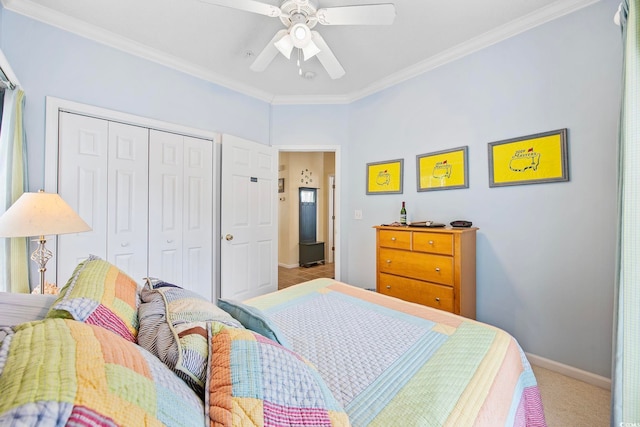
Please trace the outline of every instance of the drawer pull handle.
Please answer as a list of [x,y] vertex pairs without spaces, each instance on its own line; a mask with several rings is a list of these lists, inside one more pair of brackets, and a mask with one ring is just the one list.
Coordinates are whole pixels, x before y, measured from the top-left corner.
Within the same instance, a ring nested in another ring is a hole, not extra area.
[[389,285],[386,286],[387,289],[391,289],[391,286]]
[[440,302],[440,298],[438,296],[437,298],[436,296],[435,301]]
[[396,237],[392,237],[391,239],[392,241],[396,241]]
[[436,272],[440,272],[440,268],[438,267],[436,267],[435,270]]
[[430,244],[428,245],[434,245],[434,241],[432,240],[431,239],[428,243]]
[[390,264],[391,262],[390,258],[389,260],[388,258],[386,261],[387,264]]

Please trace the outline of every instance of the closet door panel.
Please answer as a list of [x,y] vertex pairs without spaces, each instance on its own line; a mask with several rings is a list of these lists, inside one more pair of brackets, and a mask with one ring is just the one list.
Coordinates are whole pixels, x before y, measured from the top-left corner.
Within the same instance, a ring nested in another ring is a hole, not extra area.
[[179,135],[155,130],[150,130],[149,185],[149,275],[180,286],[184,286],[183,281],[182,225],[183,221],[183,137]]
[[212,198],[213,190],[213,145],[211,141],[184,136],[184,215],[182,247],[183,251],[184,282],[191,289],[210,300],[213,298],[213,263],[212,256],[213,234],[213,202]]
[[148,129],[109,121],[109,155],[108,161],[109,171],[107,197],[108,226],[107,239],[107,259],[137,281],[147,276],[148,188],[148,144],[149,138]]
[[62,287],[71,276],[76,265],[91,254],[106,258],[107,254],[107,200],[103,196],[107,194],[108,158],[108,122],[104,120],[65,112],[60,112],[59,119],[58,193],[81,217],[93,229],[89,232],[57,236],[56,265],[57,277],[48,279]]

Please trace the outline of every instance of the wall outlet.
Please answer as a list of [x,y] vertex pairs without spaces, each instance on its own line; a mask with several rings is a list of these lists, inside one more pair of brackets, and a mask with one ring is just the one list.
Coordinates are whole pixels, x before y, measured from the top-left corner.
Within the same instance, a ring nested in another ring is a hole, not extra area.
[[363,216],[362,214],[362,210],[355,210],[354,213],[354,219],[358,220],[362,220]]

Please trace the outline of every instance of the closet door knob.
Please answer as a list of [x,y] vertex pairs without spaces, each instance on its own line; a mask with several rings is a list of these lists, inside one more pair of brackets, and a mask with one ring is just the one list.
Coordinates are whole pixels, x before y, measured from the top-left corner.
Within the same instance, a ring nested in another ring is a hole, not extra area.
[[228,233],[225,237],[226,240],[229,241],[233,240],[233,235],[229,234]]

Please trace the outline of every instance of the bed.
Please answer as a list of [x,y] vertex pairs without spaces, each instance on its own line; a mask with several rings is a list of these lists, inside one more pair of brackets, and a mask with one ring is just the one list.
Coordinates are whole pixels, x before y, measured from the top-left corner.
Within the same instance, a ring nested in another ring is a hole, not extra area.
[[515,339],[503,330],[469,319],[383,295],[329,279],[318,279],[242,302],[219,300],[215,305],[174,284],[147,279],[143,286],[105,261],[93,256],[79,264],[58,298],[31,298],[0,293],[0,325],[9,323],[0,336],[0,425],[41,425],[295,426],[546,426],[538,385],[527,359]]

